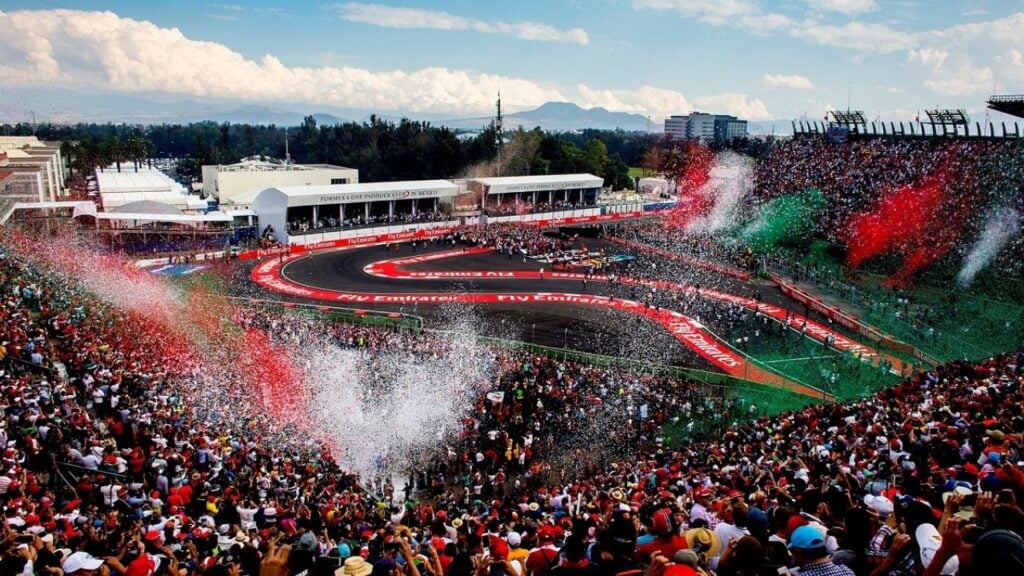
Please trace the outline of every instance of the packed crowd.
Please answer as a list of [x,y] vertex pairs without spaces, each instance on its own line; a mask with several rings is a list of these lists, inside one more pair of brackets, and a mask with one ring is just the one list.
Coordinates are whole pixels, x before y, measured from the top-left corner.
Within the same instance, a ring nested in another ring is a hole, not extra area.
[[351,218],[340,219],[330,216],[317,219],[314,223],[311,219],[303,218],[290,220],[286,224],[286,230],[292,234],[311,233],[371,226],[376,226],[443,221],[451,217],[443,211],[425,210],[423,211],[393,214],[373,215],[368,216],[362,215]]
[[571,238],[557,236],[553,234],[546,234],[542,228],[526,223],[506,223],[490,224],[486,226],[470,227],[453,233],[452,237],[460,243],[472,246],[493,247],[497,253],[510,257],[517,256],[540,256],[571,249],[573,242]]
[[[805,576],[861,574],[1021,574],[1024,568],[1024,513],[1017,504],[1024,495],[1022,354],[939,366],[867,399],[768,417],[712,395],[683,380],[568,362],[518,351],[494,350],[498,379],[466,414],[460,437],[410,470],[402,490],[383,478],[378,494],[368,493],[314,444],[273,440],[260,432],[273,424],[238,402],[234,419],[198,410],[184,391],[201,381],[181,355],[132,316],[96,302],[12,256],[0,261],[0,325],[3,347],[0,497],[6,519],[0,574],[109,575],[336,574],[340,576],[540,576],[621,574],[643,569],[650,576],[777,574],[788,567]],[[445,354],[445,343],[438,338],[360,326],[326,325],[333,342],[371,357],[399,351],[416,355]],[[266,331],[275,342],[303,339],[308,332],[294,318],[250,309],[231,318],[243,329]],[[720,423],[714,434],[700,436],[687,427],[701,415]]]
[[824,138],[793,138],[776,146],[756,163],[754,193],[759,198],[768,199],[816,188],[823,192],[830,205],[820,229],[835,239],[849,215],[868,209],[883,193],[903,186],[924,184],[928,179],[938,177],[950,189],[949,200],[941,209],[943,215],[972,215],[976,222],[949,221],[950,226],[966,225],[976,229],[986,216],[985,210],[994,205],[1002,205],[1017,195],[1024,172],[1024,153],[1018,140],[942,139],[923,140],[884,138],[857,140],[846,143],[832,143]]
[[484,211],[487,216],[504,216],[550,212],[581,209],[586,208],[593,208],[594,204],[588,204],[581,202],[573,202],[559,200],[552,202],[539,202],[535,203],[529,202],[517,202],[495,203],[486,205]]

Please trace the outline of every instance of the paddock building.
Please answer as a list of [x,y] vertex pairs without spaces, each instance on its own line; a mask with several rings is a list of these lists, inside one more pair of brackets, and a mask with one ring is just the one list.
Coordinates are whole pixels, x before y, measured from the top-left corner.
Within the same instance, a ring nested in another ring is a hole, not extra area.
[[266,234],[268,226],[272,228],[272,233],[279,242],[286,243],[288,235],[295,236],[306,234],[323,233],[354,228],[419,222],[443,216],[449,209],[453,198],[458,192],[458,186],[449,180],[423,180],[317,186],[276,187],[263,190],[253,201],[252,210],[259,215],[260,234]]

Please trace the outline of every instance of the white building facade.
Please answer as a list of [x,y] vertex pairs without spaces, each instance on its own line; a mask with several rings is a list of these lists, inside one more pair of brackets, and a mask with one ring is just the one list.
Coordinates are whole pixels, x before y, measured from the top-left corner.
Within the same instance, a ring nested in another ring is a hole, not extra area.
[[353,184],[359,182],[358,170],[350,168],[324,164],[295,164],[254,159],[248,159],[236,164],[226,165],[206,165],[202,167],[203,190],[228,208],[247,208],[262,190],[274,187],[314,186]]
[[4,171],[9,173],[5,194],[21,200],[40,202],[55,201],[65,195],[66,167],[60,149],[61,142],[44,142],[33,136],[0,136],[0,152],[6,156]]

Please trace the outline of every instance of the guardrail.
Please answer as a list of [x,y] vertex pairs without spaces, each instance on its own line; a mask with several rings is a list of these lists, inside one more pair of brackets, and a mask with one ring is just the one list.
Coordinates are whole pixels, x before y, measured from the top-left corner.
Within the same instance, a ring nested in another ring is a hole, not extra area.
[[274,306],[291,310],[314,312],[321,314],[326,314],[341,320],[367,325],[391,325],[401,330],[405,329],[417,333],[422,332],[424,323],[421,316],[400,312],[362,309],[291,302],[286,301],[239,297],[228,297],[229,300],[245,304]]
[[[853,314],[839,312],[842,316],[836,315],[834,320],[849,329],[872,340],[879,345],[899,354],[908,354],[917,360],[934,366],[942,363],[941,359],[924,349],[920,343],[914,344],[898,339],[892,334],[883,333],[878,327],[868,324]],[[785,276],[813,284],[817,289],[848,302],[849,298],[834,288],[817,280],[804,267],[796,268],[776,263],[766,267],[773,281],[781,287],[786,284],[797,300],[825,315],[830,317],[839,310],[813,297],[803,291],[793,289],[793,283],[786,282]],[[943,337],[949,346],[955,345],[958,349],[953,356],[976,357],[985,357],[986,353],[973,344],[951,334],[945,334]],[[891,318],[892,325],[913,334],[936,328],[922,321]],[[839,279],[833,279],[845,286]]]

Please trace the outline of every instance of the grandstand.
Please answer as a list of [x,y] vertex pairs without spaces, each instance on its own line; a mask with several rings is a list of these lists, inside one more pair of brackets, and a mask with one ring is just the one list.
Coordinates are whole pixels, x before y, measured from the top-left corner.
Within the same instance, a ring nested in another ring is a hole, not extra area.
[[1021,118],[1024,118],[1024,95],[993,95],[988,99],[987,104],[990,109]]

